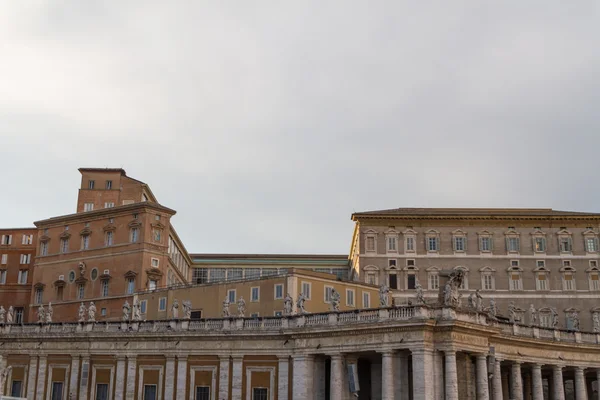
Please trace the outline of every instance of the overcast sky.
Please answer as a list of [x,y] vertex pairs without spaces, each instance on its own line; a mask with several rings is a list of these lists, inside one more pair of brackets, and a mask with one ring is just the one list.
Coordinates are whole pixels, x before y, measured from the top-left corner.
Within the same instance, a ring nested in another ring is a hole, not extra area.
[[600,147],[600,8],[598,1],[424,1],[269,1],[157,2],[25,1],[0,0],[0,160],[1,166],[0,227],[27,226],[40,219],[74,212],[80,177],[77,167],[123,167],[130,176],[148,183],[161,203],[178,211],[173,222],[189,252],[306,253],[347,253],[353,229],[351,212],[401,207],[546,207],[584,211],[600,211],[597,155]]

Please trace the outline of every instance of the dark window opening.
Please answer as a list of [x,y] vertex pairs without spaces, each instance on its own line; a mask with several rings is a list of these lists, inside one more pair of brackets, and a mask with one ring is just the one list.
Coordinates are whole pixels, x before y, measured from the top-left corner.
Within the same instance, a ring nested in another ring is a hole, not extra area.
[[407,278],[407,289],[415,289],[416,280],[416,276],[414,274],[410,274]]
[[389,277],[390,290],[391,289],[398,289],[397,282],[397,275],[395,274],[391,274]]

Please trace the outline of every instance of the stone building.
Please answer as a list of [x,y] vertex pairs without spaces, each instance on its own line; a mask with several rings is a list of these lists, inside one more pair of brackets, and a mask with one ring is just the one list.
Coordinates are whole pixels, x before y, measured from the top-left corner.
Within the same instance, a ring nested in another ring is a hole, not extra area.
[[34,228],[19,228],[15,229],[0,229],[0,305],[8,309],[11,305],[14,309],[16,322],[28,322],[28,317],[27,312],[31,295],[33,267],[35,261],[37,230]]
[[591,331],[599,326],[594,326],[594,314],[600,313],[599,246],[598,241],[600,214],[558,211],[549,209],[448,209],[401,208],[357,213],[352,215],[355,225],[351,253],[353,278],[374,284],[384,283],[390,287],[399,304],[413,296],[417,281],[425,288],[425,297],[431,301],[438,296],[441,271],[460,269],[466,273],[461,293],[465,304],[469,295],[478,290],[484,299],[494,298],[501,313],[506,314],[510,303],[514,301],[517,317],[526,322],[531,304],[539,314],[539,322],[544,326],[551,326],[553,311],[559,312],[561,328],[572,329],[574,315],[578,315],[583,330]]

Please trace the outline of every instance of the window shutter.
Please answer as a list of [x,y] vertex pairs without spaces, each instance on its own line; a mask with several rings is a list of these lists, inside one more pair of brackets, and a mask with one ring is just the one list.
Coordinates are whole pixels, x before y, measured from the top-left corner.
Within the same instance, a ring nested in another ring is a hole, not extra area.
[[8,243],[9,245],[12,244],[12,235],[8,235]]
[[598,251],[598,239],[596,236],[593,240],[594,245],[594,249],[591,249],[591,251]]
[[458,238],[457,237],[453,237],[452,241],[453,245],[453,250],[456,251],[457,249],[457,242]]
[[568,237],[568,247],[569,245],[568,251],[572,251],[572,238],[570,237]]
[[510,237],[505,237],[505,241],[506,249],[507,252],[510,251],[509,238]]
[[27,235],[22,235],[22,244],[26,244],[26,241]]
[[468,248],[467,247],[467,238],[465,235],[463,238],[463,251],[466,252],[467,252]]

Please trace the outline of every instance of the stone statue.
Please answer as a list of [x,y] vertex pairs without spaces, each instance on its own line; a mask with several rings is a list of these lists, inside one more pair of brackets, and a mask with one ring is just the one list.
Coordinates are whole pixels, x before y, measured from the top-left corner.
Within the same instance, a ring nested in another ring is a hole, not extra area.
[[425,304],[424,292],[423,288],[418,280],[415,281],[416,297],[416,305]]
[[243,318],[245,315],[245,310],[246,303],[242,296],[241,295],[237,302],[238,317]]
[[13,306],[9,306],[9,308],[6,317],[6,323],[8,324],[12,324],[14,321],[14,311]]
[[177,298],[176,300],[175,298],[173,304],[171,308],[172,319],[178,319],[178,312],[179,306]]
[[512,323],[514,323],[517,321],[516,310],[515,306],[514,301],[511,301],[508,306],[509,321]]
[[7,378],[9,374],[12,369],[12,366],[10,366],[0,369],[0,394],[3,394],[4,392],[4,385],[6,384]]
[[86,269],[86,265],[85,262],[81,261],[78,266],[79,268],[80,273],[80,277],[83,277],[85,273]]
[[4,324],[5,322],[6,315],[6,311],[3,306],[0,306],[0,324]]
[[135,299],[133,305],[133,313],[132,320],[137,322],[141,321],[141,305],[138,299]]
[[594,312],[592,317],[593,321],[593,331],[597,333],[600,332],[600,313],[598,312]]
[[123,322],[127,322],[129,320],[129,316],[131,309],[130,305],[127,300],[126,300],[122,307],[123,314],[122,319]]
[[51,303],[52,302],[49,302],[47,311],[46,312],[46,323],[51,323],[53,322],[52,317],[53,319],[53,309]]
[[305,309],[304,304],[306,300],[306,295],[305,297],[304,293],[300,293],[299,297],[298,298],[296,306],[297,306],[297,313],[300,314],[306,314],[307,312]]
[[90,302],[90,304],[88,310],[88,322],[95,322],[95,318],[96,312],[97,310],[95,305],[94,302]]
[[40,323],[40,324],[45,322],[45,310],[42,304],[38,308],[37,314],[38,318],[38,323]]
[[482,312],[483,310],[483,298],[481,294],[480,293],[479,289],[477,289],[475,295],[476,299],[475,300],[475,307],[477,312]]
[[475,295],[476,294],[472,293],[467,297],[468,305],[469,310],[476,311],[476,306]]
[[533,304],[530,304],[529,311],[529,326],[536,326],[537,324],[537,312]]
[[490,299],[489,314],[494,318],[495,318],[497,314],[497,307],[494,299],[492,298]]
[[184,319],[189,320],[191,319],[192,307],[191,301],[189,300],[185,301],[182,302],[182,303],[184,315]]
[[229,296],[227,295],[224,300],[222,304],[222,313],[223,317],[230,317],[230,313],[229,308],[230,304],[229,300]]
[[574,331],[579,331],[580,329],[580,323],[578,311],[572,310],[569,315],[570,321],[571,319],[572,329]]
[[558,327],[559,323],[558,313],[556,309],[555,308],[551,308],[552,316],[552,326],[555,330]]
[[330,303],[331,307],[331,311],[340,311],[339,308],[340,300],[341,296],[340,295],[336,290],[332,288],[331,295],[331,299]]
[[292,307],[293,302],[293,298],[291,297],[289,293],[288,292],[284,300],[284,315],[291,315],[293,306]]
[[379,289],[380,307],[389,307],[389,297],[390,289],[384,284],[382,284]]
[[79,318],[79,322],[85,322],[86,308],[83,302],[82,301],[79,307],[78,314]]

